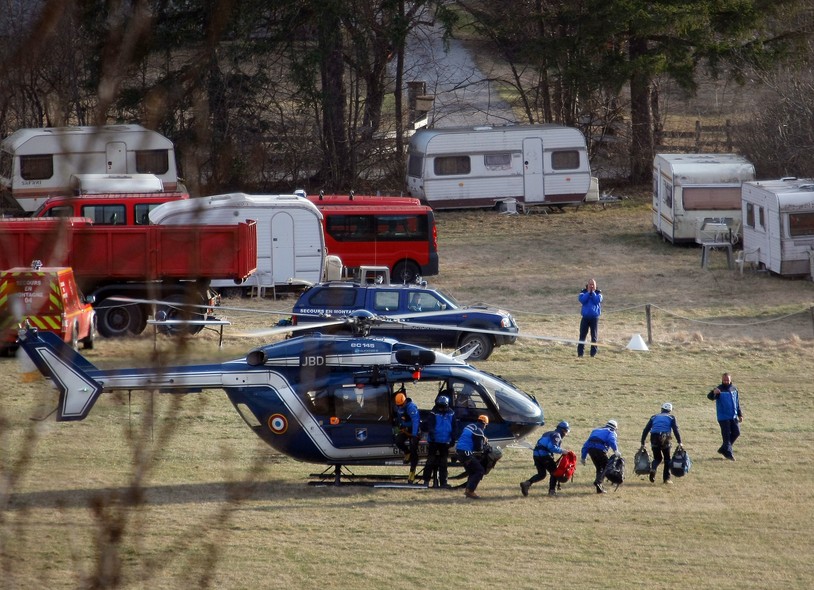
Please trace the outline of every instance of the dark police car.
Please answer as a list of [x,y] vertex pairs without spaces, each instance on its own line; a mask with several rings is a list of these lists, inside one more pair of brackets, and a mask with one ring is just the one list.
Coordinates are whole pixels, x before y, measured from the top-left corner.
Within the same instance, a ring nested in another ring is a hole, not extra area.
[[[324,322],[326,317],[334,318],[357,315],[361,309],[380,317],[396,316],[397,322],[371,322],[370,335],[390,337],[405,342],[434,347],[448,347],[452,349],[475,347],[468,359],[485,360],[490,356],[494,347],[515,342],[518,328],[514,319],[508,312],[485,306],[461,306],[449,295],[423,285],[372,284],[353,282],[327,282],[314,285],[300,296],[293,309],[293,323],[300,326],[309,322]],[[350,333],[351,327],[340,325],[314,330],[332,333]],[[467,330],[500,331],[500,335]]]

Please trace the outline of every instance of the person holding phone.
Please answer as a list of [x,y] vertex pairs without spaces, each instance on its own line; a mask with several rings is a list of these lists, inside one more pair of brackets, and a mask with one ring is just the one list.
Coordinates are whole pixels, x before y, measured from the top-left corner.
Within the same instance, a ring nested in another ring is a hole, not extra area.
[[[598,338],[598,321],[601,314],[601,305],[603,300],[603,296],[601,292],[597,287],[596,281],[592,278],[588,282],[583,290],[579,294],[578,299],[581,305],[581,317],[579,333],[579,343],[577,347],[577,357],[582,358],[584,354],[585,340],[590,330],[591,343],[596,343]],[[590,348],[590,356],[595,357],[598,350],[597,346],[593,345]]]

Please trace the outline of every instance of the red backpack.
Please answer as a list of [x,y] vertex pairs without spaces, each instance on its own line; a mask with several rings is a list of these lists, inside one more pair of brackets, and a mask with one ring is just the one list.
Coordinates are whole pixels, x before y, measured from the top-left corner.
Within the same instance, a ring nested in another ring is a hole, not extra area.
[[558,482],[565,483],[571,480],[576,469],[577,459],[575,452],[571,451],[566,451],[560,458],[554,471],[553,476]]

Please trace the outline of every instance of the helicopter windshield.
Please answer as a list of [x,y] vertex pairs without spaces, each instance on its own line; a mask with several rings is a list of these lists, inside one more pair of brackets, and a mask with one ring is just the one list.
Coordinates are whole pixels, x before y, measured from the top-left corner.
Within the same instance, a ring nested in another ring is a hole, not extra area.
[[501,417],[505,420],[521,423],[542,423],[542,410],[536,402],[529,395],[496,376],[485,373],[479,373],[479,383],[486,391],[499,410]]

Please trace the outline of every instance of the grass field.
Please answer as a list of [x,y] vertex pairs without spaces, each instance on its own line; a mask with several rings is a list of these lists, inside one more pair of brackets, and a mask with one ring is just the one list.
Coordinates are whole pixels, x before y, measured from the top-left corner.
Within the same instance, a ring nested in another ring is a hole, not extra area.
[[[814,578],[814,424],[812,282],[728,270],[720,253],[702,270],[699,250],[663,244],[652,232],[647,198],[633,194],[617,206],[546,215],[504,216],[489,212],[438,213],[442,275],[431,280],[466,303],[489,302],[513,311],[525,333],[575,339],[578,322],[576,294],[589,277],[595,277],[606,298],[599,334],[605,346],[596,359],[576,360],[573,345],[530,339],[499,349],[480,367],[508,378],[540,399],[549,425],[566,418],[573,427],[565,445],[578,451],[591,429],[614,417],[629,467],[626,484],[602,497],[593,492],[591,467],[580,467],[559,498],[546,498],[544,482],[523,499],[517,484],[534,472],[529,450],[510,448],[479,489],[482,501],[466,501],[459,491],[308,487],[308,475],[322,469],[279,456],[254,437],[221,393],[153,398],[140,392],[100,400],[89,419],[77,423],[33,422],[56,406],[54,391],[42,380],[31,380],[15,359],[0,359],[4,388],[0,414],[1,485],[0,540],[2,588],[409,588],[424,587],[531,588],[554,586],[565,588],[809,588]],[[664,401],[672,401],[694,468],[670,487],[632,475],[632,459],[645,423]],[[253,345],[228,333],[276,321],[276,317],[230,310],[225,349],[218,353],[216,336],[204,333],[180,344],[162,338],[160,361],[238,356]],[[745,417],[734,464],[715,454],[720,441],[713,405],[705,395],[727,369],[740,389]],[[152,334],[123,341],[102,340],[87,356],[100,366],[154,361]],[[263,311],[290,309],[291,300],[234,300],[224,303]],[[652,336],[649,353],[624,349],[635,332],[647,337],[646,306],[651,308]]]

